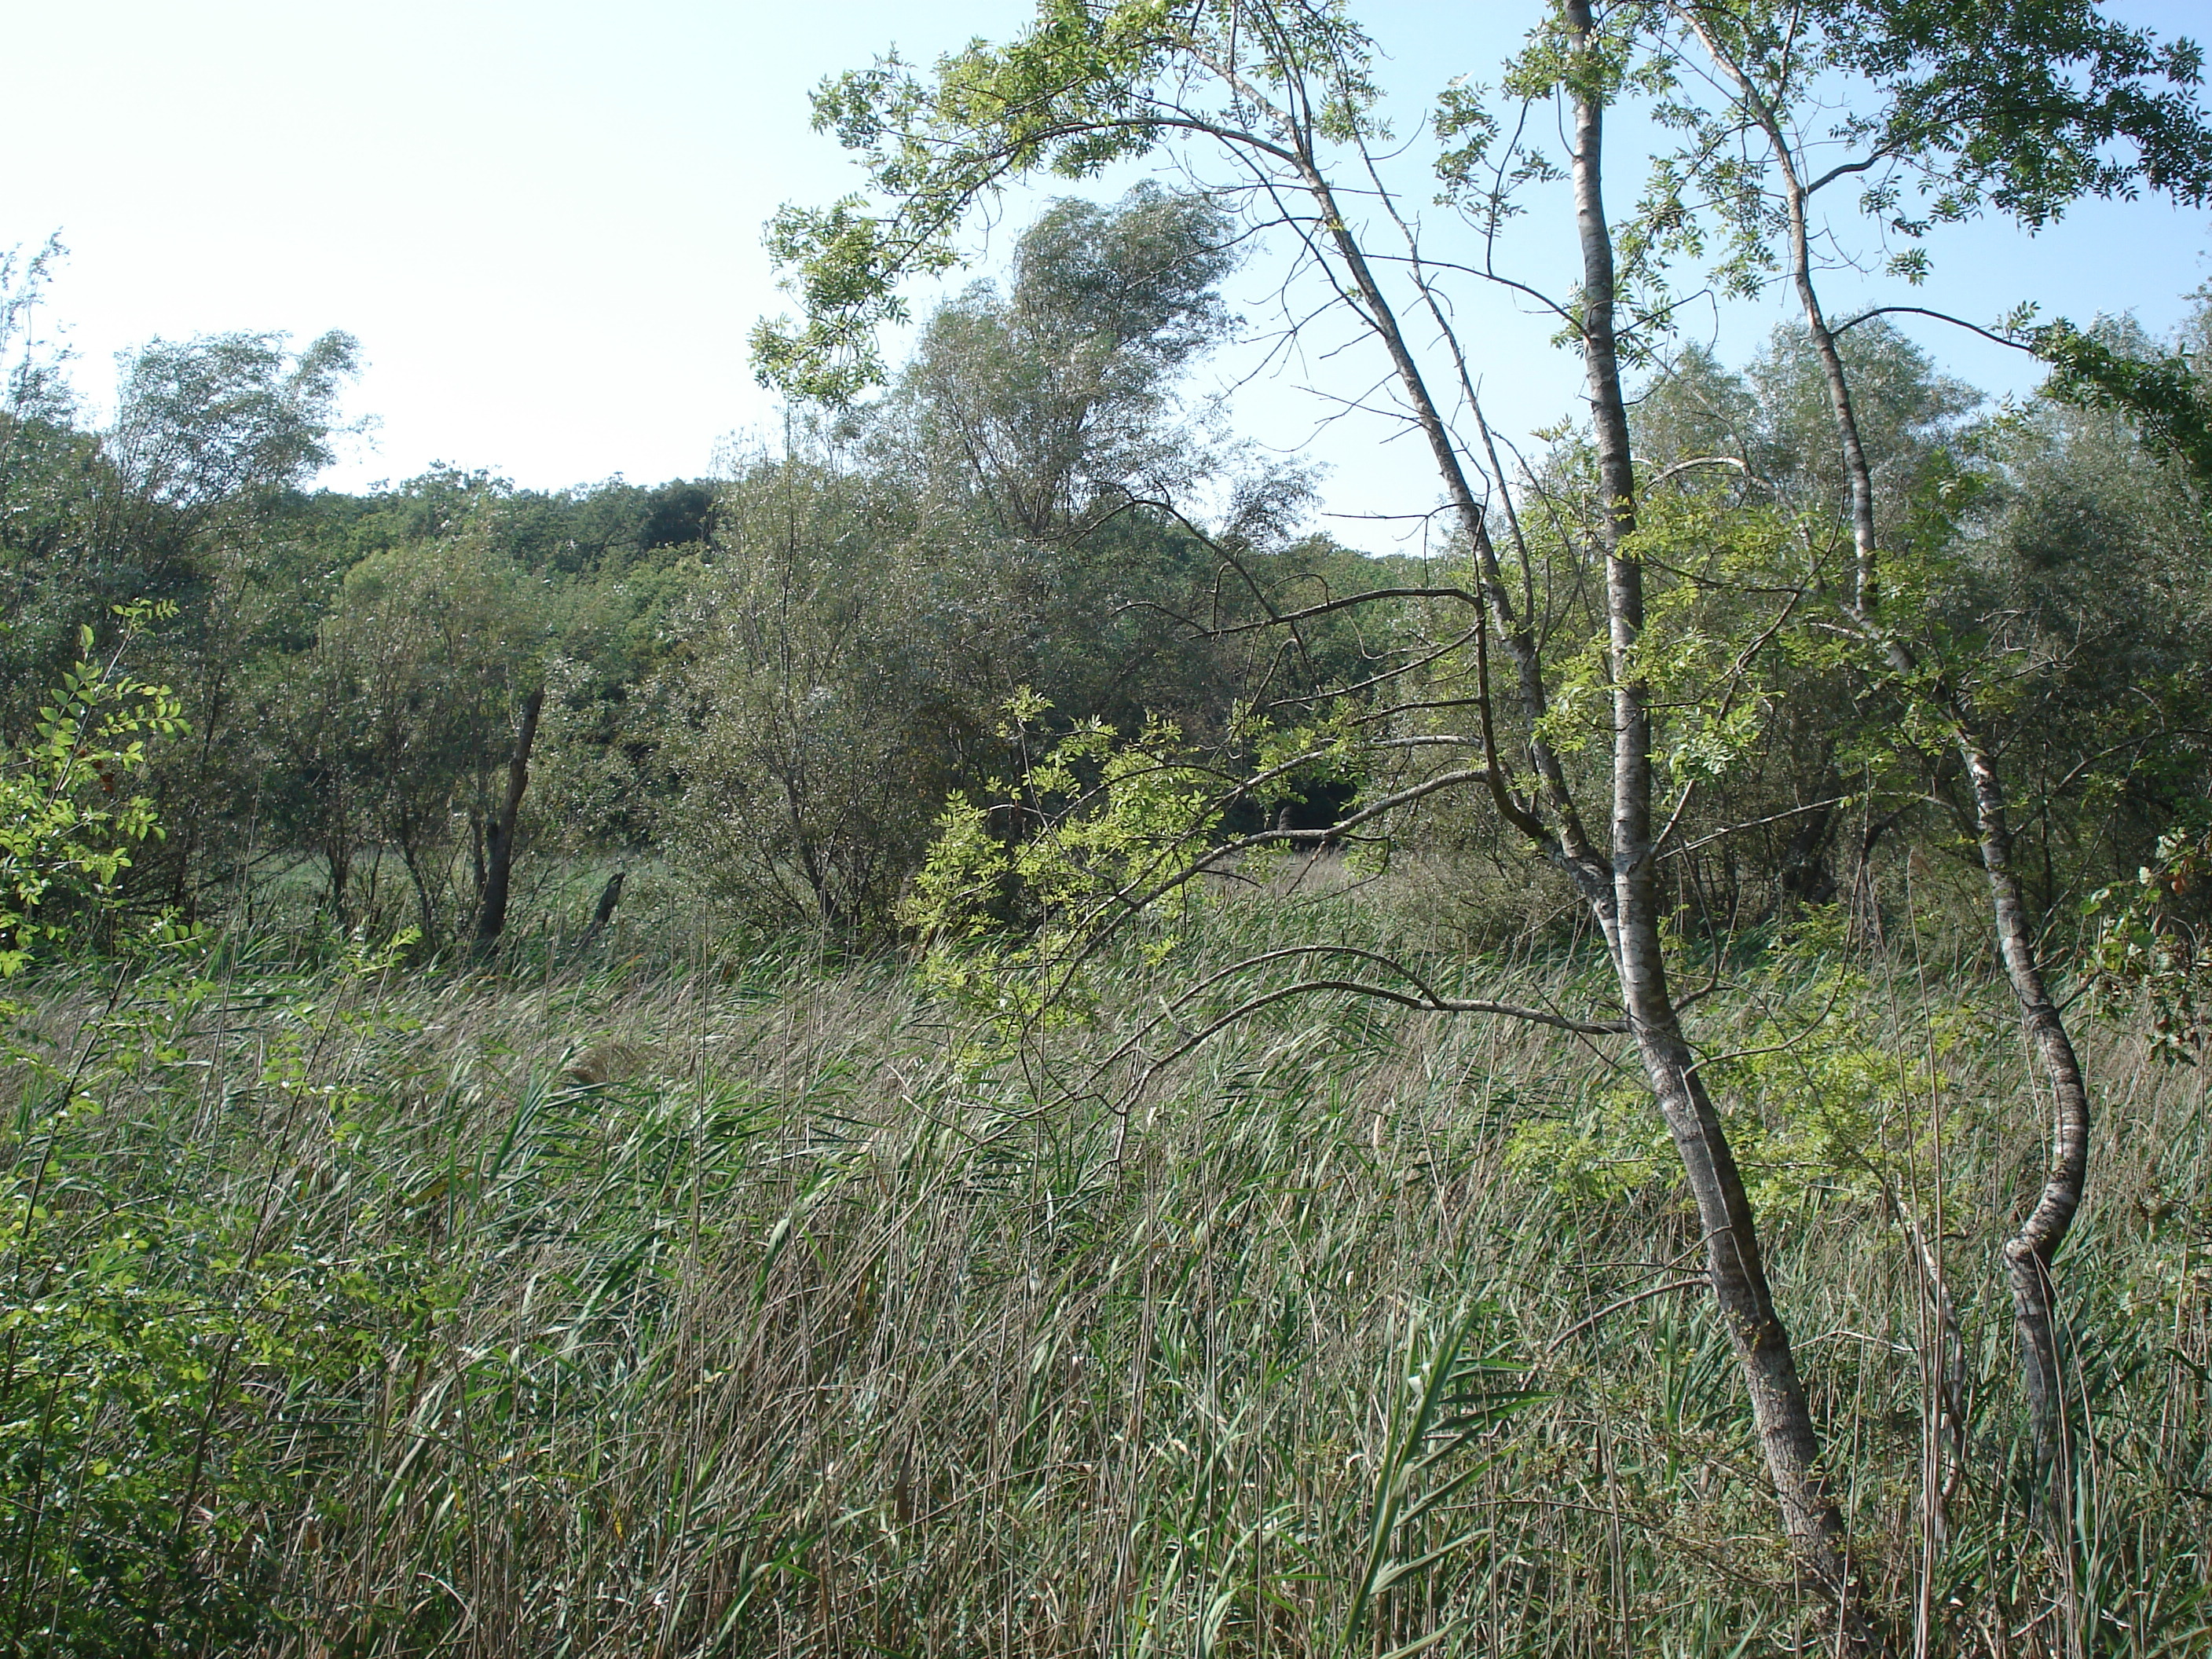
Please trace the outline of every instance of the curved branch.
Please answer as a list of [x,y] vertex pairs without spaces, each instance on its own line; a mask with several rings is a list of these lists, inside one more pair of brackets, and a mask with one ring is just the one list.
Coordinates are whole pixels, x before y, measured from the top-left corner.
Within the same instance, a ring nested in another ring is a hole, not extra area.
[[1405,965],[1381,954],[1351,946],[1318,945],[1286,948],[1261,954],[1218,970],[1191,987],[1108,1058],[1107,1065],[1139,1051],[1144,1038],[1164,1023],[1174,1023],[1175,1011],[1224,980],[1279,961],[1318,956],[1342,957],[1377,966],[1404,977],[1413,988],[1409,992],[1360,980],[1333,977],[1304,980],[1249,997],[1183,1040],[1146,1067],[1148,1077],[1183,1057],[1237,1020],[1273,1005],[1300,996],[1328,991],[1367,997],[1421,1012],[1492,1014],[1589,1036],[1625,1035],[1629,1029],[1626,1020],[1585,1020],[1544,1009],[1491,1000],[1453,997],[1436,992]]
[[[1407,586],[1367,590],[1290,612],[1279,613],[1262,621],[1204,630],[1208,638],[1223,638],[1303,621],[1375,601],[1396,599],[1451,599],[1478,609],[1483,602],[1476,596],[1459,587]],[[1156,605],[1147,607],[1172,615]]]
[[1899,305],[1887,305],[1871,308],[1830,328],[1831,336],[1838,337],[1864,322],[1887,314],[1917,314],[1948,323],[1967,331],[1995,343],[2033,356],[2037,355],[2033,346],[2017,339],[2010,338],[1945,313],[1924,307]]
[[1610,1304],[1572,1325],[1553,1340],[1544,1352],[1547,1358],[1577,1335],[1595,1325],[1607,1316],[1650,1299],[1686,1290],[1710,1288],[1711,1280],[1707,1276],[1680,1279],[1638,1291]]
[[1646,477],[1644,485],[1646,491],[1680,473],[1698,468],[1711,466],[1733,467],[1748,475],[1749,468],[1745,462],[1735,457],[1716,455],[1689,458],[1669,465]]

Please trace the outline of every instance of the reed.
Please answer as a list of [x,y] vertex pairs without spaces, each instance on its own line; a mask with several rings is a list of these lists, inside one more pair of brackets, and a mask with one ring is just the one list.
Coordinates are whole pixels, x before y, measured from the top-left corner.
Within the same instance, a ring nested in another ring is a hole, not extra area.
[[[788,952],[515,975],[414,975],[374,960],[310,969],[247,944],[121,988],[87,975],[30,988],[8,1103],[0,1628],[26,1654],[511,1655],[1743,1655],[1796,1651],[1821,1628],[1782,1553],[1724,1340],[1697,1289],[1692,1212],[1620,1115],[1607,1048],[1475,1018],[1401,1018],[1339,1000],[1291,999],[1225,1032],[1129,1098],[1092,1069],[1196,963],[1328,931],[1426,949],[1404,909],[1357,892],[1223,904],[1191,953],[1109,965],[1097,1018],[1000,1054],[895,964],[822,965]],[[1862,952],[1840,1013],[1834,960],[1778,957],[1707,1010],[1706,1039],[1735,1048],[1830,1000],[1779,1051],[1808,1079],[1743,1071],[1735,1110],[1769,1117],[1760,1168],[1780,1282],[1875,1600],[1932,1652],[2021,1656],[2052,1650],[2052,1565],[2033,1530],[1998,1247],[2032,1188],[2033,1088],[1999,985]],[[2065,1265],[2076,1388],[2095,1427],[2077,1502],[2093,1651],[2147,1656],[2212,1649],[2212,1226],[2203,1079],[2118,1029],[2091,1039],[2101,1099],[2094,1194]],[[1963,1480],[1931,1522],[1939,1332],[1900,1214],[1921,1222],[1957,1311],[1966,1414]],[[1807,1133],[1846,1018],[1850,1052],[1896,1055],[1899,1079],[1851,1152]],[[1559,945],[1475,964],[1520,999],[1573,999],[1581,970]]]

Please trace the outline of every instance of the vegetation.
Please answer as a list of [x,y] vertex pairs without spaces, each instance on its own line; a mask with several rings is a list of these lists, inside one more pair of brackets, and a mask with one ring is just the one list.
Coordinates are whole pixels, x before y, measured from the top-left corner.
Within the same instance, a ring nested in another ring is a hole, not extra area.
[[[1433,1634],[1468,1652],[1763,1652],[1816,1636],[1821,1616],[1793,1583],[1667,1146],[1608,1055],[1511,1025],[1287,1001],[1235,1025],[1138,1103],[1125,1150],[1104,1103],[1044,1110],[1019,1065],[963,1054],[938,1003],[890,964],[823,971],[799,952],[635,963],[579,977],[438,980],[374,961],[314,965],[244,948],[116,998],[96,979],[53,979],[25,1021],[76,1075],[38,1074],[16,1110],[18,1170],[47,1179],[12,1248],[9,1459],[14,1639],[48,1652],[1207,1651],[1385,1651]],[[1745,970],[1756,996],[1719,1040],[1771,1054],[1740,1062],[1746,1160],[1862,1542],[1869,1594],[1904,1607],[1926,1586],[1960,1651],[2035,1651],[2052,1582],[2020,1518],[2033,1500],[1994,1255],[2031,1123],[2015,1025],[1972,945],[1970,895],[1940,878],[1918,897],[1966,945],[1838,957],[1833,942]],[[2202,1084],[2126,1030],[2098,1029],[2086,1050],[2109,1086],[2096,1149],[2099,1186],[2067,1270],[2083,1401],[2098,1437],[2082,1499],[2082,1601],[2109,1652],[2189,1654],[2207,1641],[2207,1365],[2212,1359]],[[1229,906],[1174,966],[1117,958],[1097,984],[1105,1019],[1055,1033],[1041,1061],[1075,1079],[1192,966],[1344,933],[1450,973],[1464,947],[1428,932],[1434,899],[1409,872],[1381,888]],[[1923,1477],[1939,1389],[1959,1389],[1973,1462],[1931,1535]],[[1962,1346],[1950,1378],[1902,1216],[1928,1213]],[[1486,985],[1571,1000],[1599,963],[1478,957]],[[1851,1045],[1772,1047],[1796,1007]]]
[[[0,966],[9,976],[0,1143],[0,1629],[26,1654],[1234,1653],[2154,1655],[2212,1651],[2212,1216],[2203,1121],[2212,775],[2203,313],[2172,342],[2117,320],[2000,325],[2053,369],[2041,396],[1993,409],[1891,325],[1911,304],[1833,314],[1826,252],[1887,240],[1898,282],[1923,283],[1943,224],[1994,213],[2033,229],[2086,196],[2212,196],[2197,54],[2068,0],[1953,15],[1887,1],[1550,8],[1493,90],[1452,82],[1417,142],[1389,136],[1368,42],[1342,9],[1045,1],[1031,29],[918,71],[892,58],[825,85],[817,116],[864,163],[870,192],[770,227],[801,313],[755,335],[788,418],[708,479],[540,493],[450,468],[361,496],[317,490],[356,356],[346,336],[156,341],[128,364],[105,427],[18,333],[53,251],[0,272],[0,569],[10,592],[0,648]],[[1190,372],[1239,330],[1223,286],[1273,242],[1285,346],[1371,357],[1380,410],[1434,463],[1435,556],[1373,558],[1304,531],[1315,481],[1243,443]],[[1504,283],[1559,326],[1565,420],[1523,454],[1491,426],[1461,295]],[[1046,205],[1006,264],[924,315],[896,365],[876,337],[1007,184],[1154,161],[1175,182]],[[1695,285],[1735,301],[1782,292],[1795,319],[1736,366],[1675,332]],[[1572,210],[1571,282],[1508,265],[1551,192]],[[1660,135],[1626,214],[1605,138],[1623,108]]]

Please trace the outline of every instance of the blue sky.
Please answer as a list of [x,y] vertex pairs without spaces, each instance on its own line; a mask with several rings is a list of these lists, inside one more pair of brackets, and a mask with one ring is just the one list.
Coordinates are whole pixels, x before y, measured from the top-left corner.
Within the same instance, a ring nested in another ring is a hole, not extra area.
[[[921,60],[975,33],[1002,37],[1028,14],[1024,0],[934,3],[531,0],[386,0],[374,7],[308,0],[0,0],[0,62],[9,161],[0,181],[0,246],[59,233],[70,251],[40,323],[76,351],[78,382],[94,398],[110,382],[112,354],[150,337],[240,328],[356,333],[369,365],[350,407],[380,423],[330,480],[348,485],[411,474],[438,460],[490,468],[533,487],[706,472],[722,435],[772,428],[775,406],[751,382],[743,341],[756,317],[779,306],[759,228],[781,200],[829,200],[854,182],[840,152],[807,128],[807,88],[892,42]],[[1925,301],[1984,322],[2023,298],[2075,318],[2130,309],[2163,329],[2209,274],[2206,216],[2140,204],[2087,207],[2036,240],[1990,224],[1942,238]],[[1393,0],[1363,9],[1390,58],[1383,75],[1413,111],[1451,73],[1486,76],[1518,33],[1522,9]],[[1522,429],[1568,412],[1575,376],[1537,321],[1492,298],[1475,331],[1500,423]],[[1349,514],[1419,510],[1435,494],[1418,456],[1372,428],[1340,422],[1310,448],[1329,470],[1327,506]],[[1237,421],[1279,447],[1305,444],[1323,406],[1279,379],[1239,394]],[[2033,367],[1932,325],[1920,332],[1951,369],[1996,391],[2023,389]],[[2167,33],[2205,30],[2193,7],[2163,2],[2117,9]],[[1734,314],[1715,337],[1728,356],[1747,351],[1778,313]],[[1257,315],[1271,272],[1261,265],[1237,277],[1239,307]],[[1342,519],[1346,539],[1381,546],[1381,532]],[[1348,388],[1352,366],[1321,364],[1319,377]]]

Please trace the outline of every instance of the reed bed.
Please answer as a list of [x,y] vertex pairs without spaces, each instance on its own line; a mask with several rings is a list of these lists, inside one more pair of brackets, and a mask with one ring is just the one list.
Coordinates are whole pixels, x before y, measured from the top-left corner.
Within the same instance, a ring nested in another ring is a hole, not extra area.
[[[1103,969],[1095,1018],[1001,1048],[895,963],[830,966],[785,951],[492,977],[416,974],[372,961],[309,969],[242,945],[133,980],[50,978],[21,994],[4,1147],[11,1175],[0,1357],[0,1630],[21,1653],[336,1656],[1760,1655],[1817,1649],[1824,1623],[1781,1552],[1728,1346],[1696,1288],[1697,1231],[1610,1048],[1535,1028],[1294,997],[1245,1020],[1133,1091],[1095,1066],[1198,965],[1332,931],[1419,950],[1402,916],[1354,894],[1227,905],[1181,954]],[[1897,1054],[1901,1085],[1869,1121],[1887,1161],[1812,1157],[1784,1118],[1819,1096],[1748,1073],[1736,1105],[1761,1174],[1777,1280],[1809,1372],[1872,1595],[1929,1653],[2055,1652],[2055,1562],[2032,1528],[1998,1244],[2039,1175],[2035,1096],[2001,994],[1974,973],[1864,953],[1848,998],[1800,961],[1700,1012],[1717,1050],[1826,995],[1795,1052]],[[2103,1026],[2087,1037],[2101,1110],[2093,1197],[2065,1261],[2078,1404],[2095,1426],[2080,1491],[2082,1620],[2094,1652],[2144,1656],[2212,1652],[2211,1235],[2203,1077]],[[1957,1309],[1970,1419],[1962,1482],[1934,1517],[1936,1330],[1901,1215],[1921,1222]],[[1568,947],[1435,963],[1463,981],[1571,1003],[1583,974]]]

